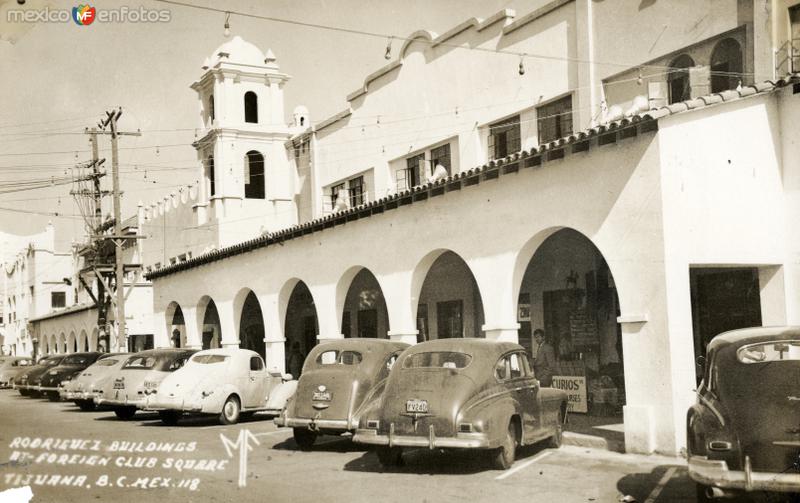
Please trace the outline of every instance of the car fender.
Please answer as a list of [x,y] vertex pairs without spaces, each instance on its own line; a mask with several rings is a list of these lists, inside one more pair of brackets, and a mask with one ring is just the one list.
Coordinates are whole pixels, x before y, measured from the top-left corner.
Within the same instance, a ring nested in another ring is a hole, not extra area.
[[268,394],[266,405],[267,409],[274,410],[283,410],[289,401],[294,395],[297,389],[298,381],[296,380],[289,380],[278,385]]
[[[487,435],[490,448],[499,447],[504,441],[509,422],[514,415],[519,416],[520,408],[518,402],[507,393],[494,398],[484,399],[467,406],[457,416],[457,422],[462,423],[466,422],[471,423],[476,427],[476,431],[482,431]],[[458,429],[458,423],[454,426]],[[519,431],[520,436],[523,431]]]
[[203,412],[216,414],[221,412],[224,404],[228,397],[233,394],[238,396],[240,401],[240,407],[242,407],[243,395],[238,387],[230,383],[223,383],[222,385],[213,389],[213,393],[205,398],[202,399],[203,408]]

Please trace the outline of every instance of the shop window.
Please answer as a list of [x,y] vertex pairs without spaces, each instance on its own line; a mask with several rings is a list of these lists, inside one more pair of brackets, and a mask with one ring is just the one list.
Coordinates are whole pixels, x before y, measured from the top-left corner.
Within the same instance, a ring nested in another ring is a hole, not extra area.
[[453,300],[455,301],[437,302],[437,338],[441,339],[446,338],[456,338],[463,337],[463,300]]
[[245,155],[244,172],[244,186],[245,198],[250,199],[265,199],[265,180],[264,159],[263,155],[255,151],[250,151]]
[[735,89],[742,79],[743,67],[743,56],[741,46],[737,41],[731,38],[727,38],[716,44],[712,54],[710,67],[711,73],[711,93],[717,93],[731,89]]
[[51,292],[51,308],[62,308],[66,306],[66,292]]
[[545,144],[572,134],[573,129],[572,116],[572,99],[570,95],[563,98],[538,108],[537,109],[538,136],[539,144]]
[[244,102],[245,122],[250,123],[258,123],[258,99],[256,93],[252,91],[247,91],[244,96]]
[[668,77],[669,104],[687,100],[691,98],[691,90],[689,72],[689,68],[693,67],[695,64],[691,57],[687,55],[681,55],[671,62]]
[[209,187],[209,196],[212,197],[215,195],[215,168],[213,155],[209,155],[207,159],[207,164],[206,171],[207,169],[206,177],[208,181]]
[[349,196],[350,202],[350,206],[353,207],[364,204],[365,200],[364,183],[364,176],[358,176],[348,181]]
[[491,159],[499,159],[521,150],[521,140],[520,117],[521,116],[517,115],[489,126],[488,151]]

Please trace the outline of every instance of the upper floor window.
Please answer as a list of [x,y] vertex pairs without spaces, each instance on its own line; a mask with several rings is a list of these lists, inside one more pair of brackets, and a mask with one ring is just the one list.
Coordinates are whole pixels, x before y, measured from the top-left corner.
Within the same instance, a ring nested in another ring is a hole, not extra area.
[[215,171],[214,160],[213,155],[209,155],[207,159],[207,171],[206,176],[208,180],[209,184],[209,195],[210,197],[215,195]]
[[518,115],[489,126],[488,150],[491,159],[499,159],[521,150],[521,141],[520,116]]
[[265,199],[265,193],[264,156],[256,151],[251,151],[246,154],[244,170],[244,184],[245,198],[254,199]]
[[450,144],[448,143],[436,148],[432,149],[430,153],[431,160],[430,164],[432,168],[432,172],[438,164],[442,166],[446,169],[448,175],[451,174],[451,163]]
[[252,91],[247,91],[244,96],[244,104],[245,122],[250,123],[258,123],[258,99],[256,93]]
[[425,153],[422,153],[406,159],[406,168],[404,171],[406,186],[405,188],[411,188],[420,185],[425,177]]
[[348,185],[350,201],[350,206],[353,207],[364,204],[365,200],[364,183],[364,176],[359,176],[349,180]]
[[66,292],[51,292],[51,308],[62,308],[66,306]]
[[743,67],[743,56],[741,46],[734,38],[726,38],[719,42],[715,47],[712,53],[710,65],[711,77],[711,92],[716,93],[727,90],[736,88],[742,79]]
[[691,99],[691,88],[690,83],[689,68],[695,66],[693,59],[689,56],[684,54],[678,57],[669,64],[670,68],[667,78],[668,82],[669,104]]
[[[345,183],[343,182],[338,184],[337,184],[330,187],[330,193],[331,209],[334,211],[339,211],[347,209],[346,192],[345,187]],[[342,200],[339,200],[339,192],[344,192]]]
[[572,116],[572,96],[567,96],[563,98],[537,108],[538,135],[539,145],[544,144],[569,135],[573,133]]
[[210,95],[209,97],[208,104],[208,111],[210,120],[213,121],[215,118],[214,95]]

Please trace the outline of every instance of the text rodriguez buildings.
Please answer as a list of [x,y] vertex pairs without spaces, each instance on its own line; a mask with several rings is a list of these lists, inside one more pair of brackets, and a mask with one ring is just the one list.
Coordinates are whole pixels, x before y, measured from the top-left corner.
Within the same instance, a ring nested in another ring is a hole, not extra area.
[[245,346],[261,351],[270,367],[284,369],[289,351],[307,352],[317,341],[345,337],[381,337],[410,342],[446,337],[479,337],[517,341],[532,350],[531,330],[543,327],[560,358],[559,375],[581,377],[585,393],[574,409],[621,418],[627,451],[677,453],[685,444],[683,423],[696,386],[696,359],[714,334],[735,327],[800,322],[798,236],[790,230],[798,213],[800,172],[800,82],[792,73],[798,70],[800,8],[795,1],[750,2],[638,3],[557,0],[521,14],[506,9],[486,19],[470,18],[442,34],[421,30],[393,43],[388,62],[347,97],[349,107],[333,117],[313,121],[304,106],[295,108],[290,125],[284,125],[283,86],[291,84],[274,57],[237,37],[219,47],[206,61],[194,89],[198,94],[203,135],[195,144],[201,182],[142,208],[143,262],[153,283],[155,346]]

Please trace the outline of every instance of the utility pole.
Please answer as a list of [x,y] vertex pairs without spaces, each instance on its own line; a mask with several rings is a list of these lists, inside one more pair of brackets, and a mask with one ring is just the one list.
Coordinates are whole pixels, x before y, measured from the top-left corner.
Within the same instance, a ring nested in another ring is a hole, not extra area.
[[[93,180],[94,190],[93,195],[94,205],[94,216],[92,230],[92,234],[100,234],[100,228],[102,224],[102,192],[100,184],[99,159],[98,142],[98,134],[96,128],[92,128],[89,133],[92,146],[92,156]],[[97,328],[98,326],[98,343],[102,342],[102,347],[108,351],[110,348],[107,323],[107,307],[105,289],[104,284],[99,275],[96,280],[98,294],[95,300],[98,311]]]

